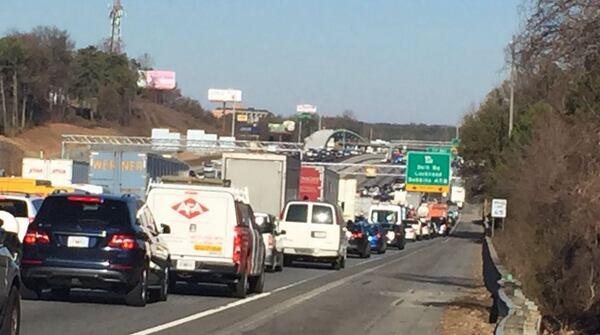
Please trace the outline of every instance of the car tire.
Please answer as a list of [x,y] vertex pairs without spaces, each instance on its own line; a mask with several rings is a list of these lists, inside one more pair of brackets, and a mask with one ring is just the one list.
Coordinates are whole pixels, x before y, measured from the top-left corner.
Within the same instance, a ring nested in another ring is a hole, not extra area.
[[139,307],[143,307],[146,305],[148,293],[147,283],[147,279],[148,273],[147,269],[143,269],[141,273],[137,284],[126,294],[125,299],[127,305]]
[[338,257],[332,264],[332,268],[337,271],[341,270],[341,257]]
[[249,288],[250,292],[255,293],[263,293],[264,289],[265,274],[264,271],[261,271],[261,274],[257,276],[250,277],[249,280]]
[[27,287],[26,285],[22,285],[20,289],[21,296],[26,300],[38,300],[40,299],[42,295],[42,291],[40,288],[34,287]]
[[170,288],[170,270],[168,266],[166,266],[163,273],[163,278],[161,282],[161,286],[158,293],[158,299],[156,300],[163,302],[168,300],[168,295]]
[[3,314],[2,326],[0,329],[0,335],[15,335],[19,334],[20,330],[21,310],[20,296],[19,289],[15,286],[13,286],[10,291],[6,304],[4,315]]
[[281,272],[283,271],[284,263],[284,258],[283,253],[280,257],[280,261],[278,265],[275,268],[276,272]]
[[248,275],[244,272],[239,279],[234,283],[230,285],[230,288],[232,292],[232,296],[236,298],[243,299],[247,297],[248,291]]
[[341,261],[341,269],[344,269],[346,266],[346,257],[344,256]]
[[406,246],[406,240],[403,239],[399,246],[398,247],[399,250],[404,250]]

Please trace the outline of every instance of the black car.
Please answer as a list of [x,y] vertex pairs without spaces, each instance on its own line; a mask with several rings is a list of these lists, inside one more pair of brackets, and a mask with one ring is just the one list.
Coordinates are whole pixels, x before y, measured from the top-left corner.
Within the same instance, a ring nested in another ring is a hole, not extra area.
[[362,258],[369,258],[371,255],[371,249],[369,241],[369,236],[366,225],[360,222],[354,222],[350,221],[347,223],[348,235],[348,239],[347,254],[358,254]]
[[[17,258],[18,252],[14,244],[14,233],[8,232],[0,228],[0,262],[4,265],[0,277],[0,334],[9,334],[14,335],[19,334],[21,310],[20,303],[20,274],[19,267],[15,259]],[[0,226],[4,223],[0,218]]]
[[23,254],[21,264],[21,278],[33,299],[38,298],[43,289],[50,288],[53,294],[62,297],[68,296],[71,288],[102,289],[124,294],[127,305],[144,306],[149,299],[150,294],[154,294],[156,300],[163,301],[167,299],[169,283],[169,254],[166,245],[162,243],[151,212],[147,207],[143,206],[138,210],[139,203],[133,196],[103,195],[57,194],[46,197],[39,212],[27,231],[23,244]]
[[381,225],[385,231],[385,234],[387,238],[387,245],[397,247],[398,249],[403,250],[406,244],[405,235],[405,230],[403,224],[396,224],[386,223]]

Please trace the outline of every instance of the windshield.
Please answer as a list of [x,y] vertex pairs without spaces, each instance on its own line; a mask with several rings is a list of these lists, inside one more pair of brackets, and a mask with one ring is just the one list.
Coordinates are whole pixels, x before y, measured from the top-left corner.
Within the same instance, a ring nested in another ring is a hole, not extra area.
[[28,217],[27,206],[27,202],[22,200],[12,199],[0,199],[0,210],[5,211],[11,214],[15,217],[24,218]]
[[129,211],[126,203],[122,201],[109,200],[105,200],[101,203],[96,203],[75,201],[71,201],[66,197],[50,197],[45,200],[36,218],[36,221],[54,226],[66,226],[83,225],[121,227],[127,226],[129,222]]
[[397,223],[398,221],[398,214],[396,211],[384,210],[373,210],[371,213],[371,222],[378,223]]

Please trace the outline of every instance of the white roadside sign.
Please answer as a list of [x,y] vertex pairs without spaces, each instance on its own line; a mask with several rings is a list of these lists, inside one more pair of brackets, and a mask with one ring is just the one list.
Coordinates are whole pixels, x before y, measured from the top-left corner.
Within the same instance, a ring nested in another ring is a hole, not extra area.
[[234,89],[208,89],[208,100],[212,102],[242,102],[242,91]]
[[505,199],[493,199],[492,201],[491,212],[491,216],[494,218],[506,218],[507,206],[507,200]]
[[308,104],[300,104],[296,106],[296,111],[299,113],[306,113],[315,114],[317,110],[316,106],[315,106]]

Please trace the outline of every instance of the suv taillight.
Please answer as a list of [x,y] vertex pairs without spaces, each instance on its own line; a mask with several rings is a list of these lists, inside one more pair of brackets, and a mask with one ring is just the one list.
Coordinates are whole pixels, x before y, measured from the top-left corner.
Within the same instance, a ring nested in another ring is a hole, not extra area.
[[362,232],[353,232],[352,235],[356,238],[362,238],[363,235]]
[[35,230],[28,230],[24,238],[23,243],[26,245],[44,244],[48,244],[50,242],[49,239],[49,235],[46,233],[41,231]]
[[239,227],[235,227],[234,231],[233,244],[233,252],[232,259],[234,263],[238,264],[241,262],[242,244],[242,229]]
[[121,249],[126,250],[132,250],[136,248],[137,244],[136,240],[134,236],[130,234],[114,234],[116,235],[112,235],[111,239],[108,244],[109,247]]

